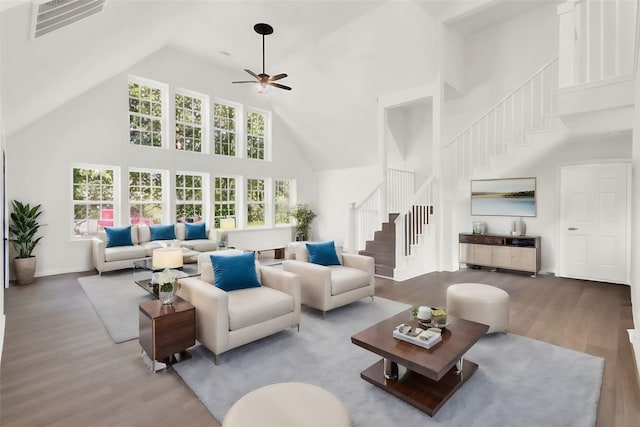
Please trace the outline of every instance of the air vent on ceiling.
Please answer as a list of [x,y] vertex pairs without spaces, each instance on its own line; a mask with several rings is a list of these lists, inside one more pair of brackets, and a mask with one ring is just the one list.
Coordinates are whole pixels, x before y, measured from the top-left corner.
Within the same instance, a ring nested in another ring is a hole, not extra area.
[[55,30],[71,24],[87,17],[98,13],[102,11],[106,0],[34,0],[33,9],[33,15],[32,36],[36,38]]

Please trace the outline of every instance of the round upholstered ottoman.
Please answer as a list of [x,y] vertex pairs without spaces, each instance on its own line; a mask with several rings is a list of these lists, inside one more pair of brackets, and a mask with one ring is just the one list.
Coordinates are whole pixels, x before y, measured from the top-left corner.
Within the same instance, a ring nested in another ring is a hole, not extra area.
[[496,287],[484,284],[474,283],[461,283],[449,286],[447,290],[447,313],[456,317],[484,324],[489,325],[489,329],[487,333],[499,332],[508,330],[509,324],[509,294],[503,290]]
[[270,427],[350,427],[351,423],[349,415],[340,401],[332,394],[318,386],[303,383],[290,382],[268,385],[255,390],[245,395],[234,404],[225,416],[222,427],[247,427],[251,426]]

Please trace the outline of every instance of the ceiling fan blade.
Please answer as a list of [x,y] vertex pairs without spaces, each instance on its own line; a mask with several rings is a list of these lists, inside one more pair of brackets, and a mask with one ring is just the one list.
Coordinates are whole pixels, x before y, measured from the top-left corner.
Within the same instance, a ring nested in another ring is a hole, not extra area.
[[291,87],[276,83],[270,82],[266,84],[282,89],[291,91],[292,89]]
[[252,71],[248,69],[244,69],[245,73],[246,72],[255,78],[259,80],[259,79],[258,75],[253,72]]
[[232,83],[258,83],[257,81],[233,81]]
[[288,76],[286,73],[281,73],[283,74],[278,74],[271,77],[269,79],[271,82],[282,79]]

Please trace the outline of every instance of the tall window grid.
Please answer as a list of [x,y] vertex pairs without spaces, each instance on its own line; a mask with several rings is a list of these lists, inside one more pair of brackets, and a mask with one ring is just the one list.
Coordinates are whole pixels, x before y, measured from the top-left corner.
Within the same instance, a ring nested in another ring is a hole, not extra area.
[[176,188],[176,222],[183,223],[193,223],[203,221],[204,217],[204,179],[202,174],[186,173],[177,172],[175,180]]
[[129,200],[130,216],[129,220],[131,225],[142,224],[150,225],[153,224],[161,224],[163,221],[164,193],[163,184],[163,175],[162,171],[152,170],[153,171],[131,170],[129,173]]
[[247,158],[265,160],[266,129],[266,114],[254,111],[248,111],[246,117],[247,151]]
[[164,89],[159,85],[157,86],[150,83],[145,83],[135,80],[129,80],[129,109],[130,143],[136,145],[159,147],[163,146],[163,129],[165,121],[164,114]]
[[237,146],[237,112],[236,107],[230,105],[219,103],[214,103],[214,112],[213,116],[214,122],[213,128],[214,138],[214,151],[216,155],[236,156]]
[[177,91],[175,95],[175,147],[177,150],[197,152],[203,152],[203,135],[204,125],[203,127],[204,112],[206,105],[206,101],[205,97],[185,93]]
[[216,176],[214,182],[214,228],[220,228],[220,220],[224,218],[233,218],[237,220],[237,180],[235,177],[225,176]]
[[95,236],[97,232],[105,227],[114,225],[116,180],[117,176],[116,167],[100,166],[74,166],[72,170],[73,228],[73,237]]
[[265,186],[265,179],[251,179],[247,179],[246,195],[247,209],[247,227],[261,226],[266,224],[265,211],[266,213]]
[[293,189],[293,182],[290,180],[275,179],[274,184],[275,225],[291,224],[290,210],[293,203],[292,195]]

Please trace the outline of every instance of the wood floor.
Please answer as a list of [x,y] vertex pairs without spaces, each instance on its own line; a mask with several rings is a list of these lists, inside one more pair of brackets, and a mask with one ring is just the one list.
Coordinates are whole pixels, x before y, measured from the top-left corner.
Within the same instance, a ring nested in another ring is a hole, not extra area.
[[[37,279],[33,285],[13,286],[5,291],[6,332],[0,377],[0,423],[3,427],[20,426],[176,426],[220,426],[175,372],[151,373],[141,361],[137,340],[119,344],[114,344],[76,279],[78,273]],[[491,284],[506,290],[510,295],[511,332],[605,358],[606,362],[597,422],[598,426],[637,426],[640,419],[640,395],[633,358],[626,330],[633,327],[629,288],[625,286],[541,276],[533,278],[517,273],[464,270],[453,273],[435,273],[400,283],[378,278],[376,295],[415,305],[445,305],[446,287],[452,283],[477,282]]]

